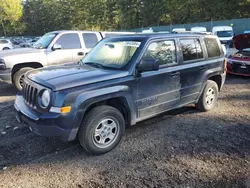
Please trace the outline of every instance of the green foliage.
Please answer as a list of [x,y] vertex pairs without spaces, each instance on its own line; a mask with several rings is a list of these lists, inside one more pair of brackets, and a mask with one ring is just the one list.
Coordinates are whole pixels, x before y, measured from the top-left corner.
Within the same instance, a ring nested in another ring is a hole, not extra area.
[[179,24],[205,21],[231,19],[236,18],[250,17],[250,0],[202,0],[27,0],[23,1],[23,6],[21,6],[21,0],[0,0],[0,22],[3,33],[12,34],[19,34],[24,33],[28,35],[41,35],[47,32],[55,30],[71,29],[92,30],[126,30],[141,27],[147,27],[159,25]]
[[[5,36],[6,34],[6,32],[12,31],[8,29],[12,27],[14,27],[12,26],[18,24],[18,22],[22,15],[22,10],[23,8],[21,4],[21,0],[0,0],[0,21],[2,32]],[[7,24],[7,29],[6,27]]]

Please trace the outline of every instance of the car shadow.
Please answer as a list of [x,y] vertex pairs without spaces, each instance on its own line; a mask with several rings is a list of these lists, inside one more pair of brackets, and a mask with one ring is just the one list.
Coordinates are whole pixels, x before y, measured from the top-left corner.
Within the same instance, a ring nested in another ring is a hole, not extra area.
[[15,96],[16,95],[18,91],[12,84],[8,84],[0,81],[0,97],[1,97]]

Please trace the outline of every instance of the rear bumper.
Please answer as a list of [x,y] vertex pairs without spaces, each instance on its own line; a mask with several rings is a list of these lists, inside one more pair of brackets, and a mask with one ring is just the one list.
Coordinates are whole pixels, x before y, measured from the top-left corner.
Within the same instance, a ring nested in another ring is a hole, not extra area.
[[0,70],[0,81],[7,82],[8,83],[12,83],[11,80],[11,70],[9,69],[5,69],[7,70]]
[[221,90],[224,85],[226,78],[226,72],[222,73],[224,74],[221,74],[222,81],[221,86],[219,89]]
[[71,141],[75,139],[78,131],[78,129],[67,129],[61,128],[63,127],[57,123],[61,122],[62,116],[61,118],[61,114],[53,113],[49,112],[43,115],[39,114],[28,107],[26,105],[23,101],[23,99],[21,95],[17,95],[14,106],[16,110],[16,117],[19,122],[23,122],[29,126],[31,131],[39,135],[49,137],[56,137],[63,141]]

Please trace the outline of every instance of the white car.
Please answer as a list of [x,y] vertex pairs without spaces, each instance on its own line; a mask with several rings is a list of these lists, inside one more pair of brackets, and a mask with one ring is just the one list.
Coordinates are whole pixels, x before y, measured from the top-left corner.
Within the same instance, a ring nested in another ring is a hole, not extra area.
[[198,27],[192,27],[191,30],[193,32],[207,32],[207,31],[206,27],[200,27],[196,26]]
[[14,48],[12,42],[10,40],[4,39],[0,39],[0,52],[2,50],[6,50],[13,49]]

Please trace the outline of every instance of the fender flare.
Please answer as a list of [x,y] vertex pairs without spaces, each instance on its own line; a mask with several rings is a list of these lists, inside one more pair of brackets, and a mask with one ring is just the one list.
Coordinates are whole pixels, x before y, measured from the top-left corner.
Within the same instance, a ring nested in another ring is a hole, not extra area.
[[129,109],[129,119],[128,121],[129,125],[134,125],[136,122],[136,107],[134,103],[130,89],[128,86],[123,85],[121,86],[114,86],[106,88],[103,88],[86,92],[83,93],[78,96],[76,100],[75,107],[77,112],[75,117],[74,120],[74,127],[79,128],[81,124],[83,118],[84,118],[86,110],[92,105],[96,103],[110,99],[119,97],[123,97],[126,101]]

